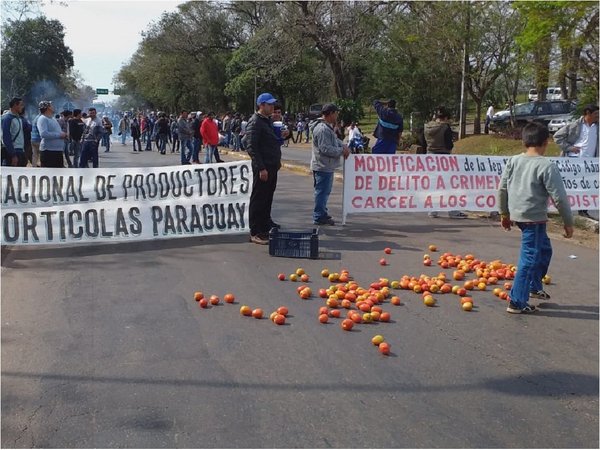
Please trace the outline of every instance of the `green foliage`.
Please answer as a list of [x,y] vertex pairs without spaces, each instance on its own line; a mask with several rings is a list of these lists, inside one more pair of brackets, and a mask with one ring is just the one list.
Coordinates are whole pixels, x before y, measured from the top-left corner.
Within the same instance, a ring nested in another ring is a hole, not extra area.
[[349,99],[337,99],[335,103],[339,107],[340,111],[338,115],[338,119],[346,126],[352,122],[357,122],[364,117],[364,111],[361,102],[355,100]]
[[595,105],[599,105],[599,96],[598,85],[594,85],[590,84],[581,90],[578,103],[575,111],[573,115],[583,115],[583,110],[587,105],[591,104]]
[[39,17],[39,18],[8,22],[3,30],[0,63],[2,68],[1,87],[3,100],[11,96],[20,95],[25,97],[26,101],[34,101],[34,95],[31,91],[35,84],[42,81],[58,86],[62,78],[74,64],[72,52],[64,43],[64,30],[62,24],[58,21]]
[[459,111],[464,46],[468,48],[469,69],[466,75],[467,93],[477,106],[467,105],[478,115],[489,100],[499,107],[508,99],[515,99],[524,81],[536,74],[538,79],[547,78],[552,60],[558,49],[571,52],[567,76],[584,78],[586,84],[597,78],[597,23],[597,4],[575,1],[535,2],[389,2],[359,1],[263,2],[234,0],[226,3],[207,1],[182,3],[176,12],[163,15],[148,31],[131,61],[122,68],[115,81],[127,94],[127,101],[153,108],[253,112],[256,93],[271,91],[280,101],[284,109],[291,112],[306,111],[309,105],[337,99],[346,106],[341,115],[349,121],[363,116],[358,106],[370,104],[374,98],[394,97],[403,116],[428,117],[440,105],[446,106],[457,120]]

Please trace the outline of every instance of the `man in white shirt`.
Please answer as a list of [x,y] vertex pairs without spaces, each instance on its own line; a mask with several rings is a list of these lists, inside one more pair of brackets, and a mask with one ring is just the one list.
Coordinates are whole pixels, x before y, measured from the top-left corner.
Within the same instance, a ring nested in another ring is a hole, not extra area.
[[557,131],[554,136],[555,143],[562,149],[562,156],[573,157],[598,157],[598,129],[599,109],[597,105],[587,105],[584,109],[582,117],[578,120],[570,123]]
[[94,168],[98,168],[99,163],[98,160],[98,148],[100,140],[102,137],[103,129],[101,120],[97,116],[97,112],[95,108],[92,107],[88,109],[88,118],[84,121],[85,127],[82,139],[82,147],[79,165],[80,168],[88,168],[88,161],[91,160]]
[[[561,149],[561,156],[575,158],[582,158],[598,157],[599,129],[598,130],[599,110],[597,105],[590,104],[584,107],[583,116],[576,121],[570,123],[557,131],[554,136],[554,140]],[[586,210],[580,210],[579,215],[586,217],[591,218]]]
[[490,103],[486,113],[486,117],[484,130],[485,134],[489,134],[489,125],[495,113],[493,105]]

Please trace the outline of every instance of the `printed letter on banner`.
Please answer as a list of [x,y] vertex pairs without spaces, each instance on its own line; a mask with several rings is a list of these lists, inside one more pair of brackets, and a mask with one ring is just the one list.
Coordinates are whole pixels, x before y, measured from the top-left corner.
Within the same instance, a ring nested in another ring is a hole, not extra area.
[[[344,177],[344,213],[419,212],[459,210],[497,212],[496,195],[504,167],[509,157],[472,156],[460,155],[424,155],[408,154],[386,155],[352,154],[346,161]],[[598,158],[550,158],[559,168],[572,209],[598,210]]]
[[150,168],[43,169],[3,167],[1,173],[2,245],[19,245],[106,242],[180,238],[179,237],[248,233],[248,207],[252,182],[252,170],[249,162],[242,161],[204,166],[170,166]]

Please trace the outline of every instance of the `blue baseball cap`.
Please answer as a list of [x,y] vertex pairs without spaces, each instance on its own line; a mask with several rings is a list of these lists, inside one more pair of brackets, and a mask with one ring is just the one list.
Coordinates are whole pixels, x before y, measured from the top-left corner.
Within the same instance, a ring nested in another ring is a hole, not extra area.
[[273,96],[272,94],[268,93],[261,93],[257,98],[256,104],[259,105],[263,103],[272,104],[276,103],[277,100]]

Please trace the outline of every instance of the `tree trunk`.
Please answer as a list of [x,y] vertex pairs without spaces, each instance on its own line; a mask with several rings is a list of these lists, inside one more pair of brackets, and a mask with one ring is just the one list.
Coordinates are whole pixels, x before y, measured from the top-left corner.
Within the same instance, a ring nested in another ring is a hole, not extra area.
[[343,99],[349,97],[347,82],[342,66],[341,60],[330,52],[327,56],[330,66],[332,70],[334,82],[334,90],[337,98]]
[[572,99],[576,99],[578,95],[577,82],[578,72],[579,70],[580,56],[582,49],[580,46],[576,46],[571,49],[569,67],[568,74],[569,86],[568,97],[566,98]]
[[483,99],[483,95],[479,98],[473,98],[476,104],[476,112],[474,124],[474,135],[480,135],[481,133],[481,107]]
[[567,47],[561,47],[561,62],[559,71],[558,76],[558,84],[561,89],[562,95],[562,99],[567,98],[567,73],[569,65],[570,59],[570,49]]
[[536,83],[536,88],[538,92],[538,100],[542,101],[546,100],[550,69],[550,54],[552,41],[551,40],[551,36],[547,36],[539,42],[538,46],[534,52],[535,75]]

